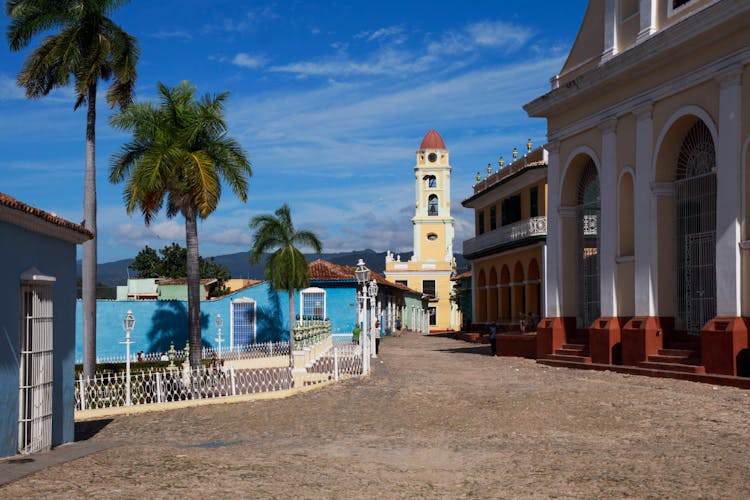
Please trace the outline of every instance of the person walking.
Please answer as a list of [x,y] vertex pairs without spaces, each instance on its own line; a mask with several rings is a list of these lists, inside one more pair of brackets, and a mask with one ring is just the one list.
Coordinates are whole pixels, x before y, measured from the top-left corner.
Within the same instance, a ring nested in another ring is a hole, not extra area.
[[376,356],[379,352],[380,336],[380,321],[376,320],[373,333],[375,340],[375,352]]
[[492,356],[496,356],[497,351],[496,344],[496,335],[497,331],[496,324],[492,323],[489,328],[489,339],[491,350],[491,354]]

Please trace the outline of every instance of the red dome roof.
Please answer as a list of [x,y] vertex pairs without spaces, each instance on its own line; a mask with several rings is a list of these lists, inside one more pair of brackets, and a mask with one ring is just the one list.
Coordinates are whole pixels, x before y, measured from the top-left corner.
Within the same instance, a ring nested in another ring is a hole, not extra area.
[[420,150],[431,149],[447,149],[443,140],[439,133],[433,129],[428,132],[424,137],[420,146]]

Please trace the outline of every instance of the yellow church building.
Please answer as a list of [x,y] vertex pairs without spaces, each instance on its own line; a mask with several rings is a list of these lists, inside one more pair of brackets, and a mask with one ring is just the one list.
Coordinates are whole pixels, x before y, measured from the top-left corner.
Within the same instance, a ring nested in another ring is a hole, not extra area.
[[412,218],[413,232],[413,256],[408,261],[402,261],[400,256],[387,252],[385,274],[387,280],[405,285],[414,290],[420,291],[428,298],[429,326],[430,331],[457,330],[461,324],[459,311],[455,303],[451,301],[452,281],[456,266],[453,255],[454,221],[450,211],[450,182],[451,168],[448,151],[442,138],[436,130],[430,130],[425,136],[416,154],[415,177],[415,214]]

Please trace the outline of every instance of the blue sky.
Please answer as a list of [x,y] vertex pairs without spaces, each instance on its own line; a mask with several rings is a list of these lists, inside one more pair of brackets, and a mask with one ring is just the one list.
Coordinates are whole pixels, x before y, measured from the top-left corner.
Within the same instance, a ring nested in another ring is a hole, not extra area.
[[[452,214],[456,220],[456,251],[473,232],[472,213],[459,205],[471,192],[474,175],[502,155],[508,158],[514,146],[521,150],[529,137],[536,145],[545,142],[545,121],[527,118],[520,106],[549,90],[549,79],[559,71],[574,40],[586,6],[585,0],[528,2],[517,0],[453,2],[335,1],[244,2],[229,0],[132,1],[113,15],[115,21],[139,40],[142,53],[138,68],[137,99],[154,99],[157,81],[171,86],[188,79],[201,94],[230,91],[227,116],[231,133],[249,153],[254,169],[247,203],[240,202],[228,188],[223,191],[219,209],[199,226],[200,251],[205,256],[247,251],[253,240],[247,221],[256,214],[272,212],[284,202],[289,203],[297,227],[311,229],[321,237],[326,252],[363,249],[411,251],[415,152],[426,131],[438,129],[452,155]],[[38,100],[27,100],[14,81],[27,52],[11,53],[3,43],[0,70],[0,190],[24,202],[77,222],[82,219],[85,110],[73,111],[73,91],[64,88]],[[98,102],[97,147],[99,262],[132,257],[146,244],[158,248],[175,241],[185,244],[183,219],[161,217],[147,228],[139,215],[127,216],[122,203],[122,187],[108,184],[109,157],[129,138],[107,126],[108,108],[101,97]],[[6,32],[7,18],[1,17],[2,31]]]

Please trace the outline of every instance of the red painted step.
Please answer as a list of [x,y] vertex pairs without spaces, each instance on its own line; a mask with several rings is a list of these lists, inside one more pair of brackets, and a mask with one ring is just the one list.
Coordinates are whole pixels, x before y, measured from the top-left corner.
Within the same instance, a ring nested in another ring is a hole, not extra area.
[[639,363],[639,367],[647,369],[692,373],[705,374],[705,369],[702,365],[658,362],[649,361]]
[[559,354],[555,353],[547,356],[546,359],[555,361],[559,361],[579,363],[591,363],[592,361],[591,357],[587,356],[577,355],[573,355]]

